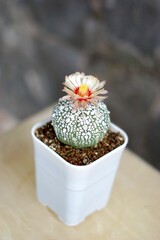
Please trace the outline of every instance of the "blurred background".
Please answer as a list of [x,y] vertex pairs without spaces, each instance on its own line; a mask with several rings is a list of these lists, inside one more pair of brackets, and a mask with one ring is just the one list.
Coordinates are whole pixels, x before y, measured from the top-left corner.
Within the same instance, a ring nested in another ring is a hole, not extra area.
[[107,80],[106,88],[109,92],[108,98],[106,102],[111,113],[112,121],[124,129],[129,134],[129,148],[138,154],[155,167],[160,170],[160,55],[160,0],[47,0],[0,0],[0,135],[4,134],[21,121],[57,101],[63,94],[61,90],[65,75],[80,71],[97,76],[101,80]]

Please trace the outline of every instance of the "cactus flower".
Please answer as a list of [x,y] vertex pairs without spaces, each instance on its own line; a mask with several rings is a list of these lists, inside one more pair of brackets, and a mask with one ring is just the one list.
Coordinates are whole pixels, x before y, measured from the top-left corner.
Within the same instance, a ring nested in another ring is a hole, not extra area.
[[91,75],[86,75],[83,73],[76,72],[76,73],[69,76],[66,76],[64,84],[64,88],[63,91],[67,93],[67,96],[63,97],[63,99],[72,99],[74,102],[76,107],[80,106],[85,107],[88,102],[95,104],[97,100],[102,100],[106,98],[106,96],[101,96],[107,93],[107,91],[103,88],[105,84],[105,81],[101,82],[95,77]]

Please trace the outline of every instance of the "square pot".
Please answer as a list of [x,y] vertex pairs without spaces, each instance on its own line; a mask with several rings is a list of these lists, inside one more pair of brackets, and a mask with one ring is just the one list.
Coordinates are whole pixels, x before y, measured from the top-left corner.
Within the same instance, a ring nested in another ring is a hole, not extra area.
[[110,124],[110,128],[112,131],[119,132],[124,138],[124,143],[120,146],[88,165],[82,166],[77,166],[70,164],[36,137],[35,133],[36,129],[42,126],[52,119],[48,119],[33,126],[32,131],[32,136],[34,144],[35,160],[36,183],[37,197],[40,202],[55,212],[62,221],[67,225],[73,226],[78,224],[84,220],[91,213],[104,207],[108,201],[119,163],[122,154],[128,142],[128,137],[124,131],[112,123]]

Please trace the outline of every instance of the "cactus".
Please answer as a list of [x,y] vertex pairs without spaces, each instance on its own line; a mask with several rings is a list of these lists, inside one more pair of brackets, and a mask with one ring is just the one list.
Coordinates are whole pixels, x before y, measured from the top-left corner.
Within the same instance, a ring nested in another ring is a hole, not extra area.
[[52,117],[52,122],[56,135],[59,140],[65,144],[69,145],[76,148],[84,148],[94,146],[103,139],[109,127],[110,121],[110,116],[107,107],[102,100],[107,97],[101,96],[108,92],[104,88],[105,81],[101,82],[96,78],[92,76],[87,76],[83,73],[76,73],[69,76],[66,76],[63,90],[68,94],[60,99],[57,105],[54,107]]

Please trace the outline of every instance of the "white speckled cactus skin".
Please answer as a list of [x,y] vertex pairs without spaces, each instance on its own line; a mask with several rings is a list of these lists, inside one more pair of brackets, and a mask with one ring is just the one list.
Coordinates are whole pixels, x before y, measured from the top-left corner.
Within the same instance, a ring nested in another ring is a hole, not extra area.
[[89,102],[85,108],[78,108],[76,109],[70,100],[60,100],[56,106],[54,107],[52,117],[52,121],[55,132],[58,139],[65,144],[69,145],[76,148],[84,148],[94,146],[103,139],[108,129],[110,122],[110,117],[109,112],[106,105],[102,101],[98,101],[96,106]]

